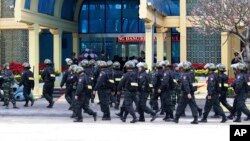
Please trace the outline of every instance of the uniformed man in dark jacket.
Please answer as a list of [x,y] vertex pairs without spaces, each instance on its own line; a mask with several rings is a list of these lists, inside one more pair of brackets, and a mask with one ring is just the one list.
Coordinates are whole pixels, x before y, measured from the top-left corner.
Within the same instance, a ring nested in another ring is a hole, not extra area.
[[77,75],[76,70],[78,67],[78,66],[74,64],[72,65],[71,65],[69,69],[70,71],[69,77],[68,77],[67,81],[68,85],[68,89],[69,95],[71,95],[72,96],[71,101],[70,109],[72,110],[73,114],[72,113],[71,118],[75,118],[76,116],[76,105],[77,103],[75,98],[75,94],[77,86],[78,80],[78,73]]
[[96,94],[97,91],[99,96],[100,101],[101,111],[103,112],[103,116],[102,120],[111,120],[110,114],[109,101],[111,93],[111,91],[114,85],[114,80],[111,75],[110,75],[108,70],[106,70],[107,65],[105,61],[100,61],[99,60],[98,65],[101,69],[101,71],[97,80],[97,81],[96,85],[94,89],[94,93],[92,94]]
[[3,66],[3,70],[1,70],[0,74],[1,78],[2,76],[3,82],[1,89],[2,89],[4,93],[3,95],[4,103],[4,107],[5,105],[8,110],[9,104],[10,101],[13,105],[14,110],[15,109],[19,109],[18,108],[16,105],[16,101],[13,94],[12,86],[14,82],[14,76],[11,70],[10,69],[10,65],[9,63],[5,63]]
[[160,66],[160,62],[157,62],[156,65],[156,69],[157,69],[153,76],[152,83],[154,88],[153,90],[152,105],[153,110],[157,111],[159,110],[159,106],[158,102],[159,96],[160,98],[162,103],[162,100],[161,93],[158,93],[158,89],[160,88],[163,76],[163,73],[162,66]]
[[226,116],[223,110],[220,105],[219,99],[219,95],[220,91],[219,84],[220,82],[219,77],[214,71],[216,70],[216,66],[212,63],[207,63],[204,68],[209,70],[207,84],[207,88],[208,94],[206,98],[206,101],[204,109],[203,117],[200,122],[207,122],[207,118],[212,107],[213,107],[216,112],[221,116],[222,116],[222,120],[221,123],[225,123],[227,120]]
[[138,72],[139,72],[138,77],[139,93],[139,97],[138,112],[140,116],[139,119],[140,122],[145,122],[144,112],[151,115],[152,117],[151,121],[154,121],[156,118],[157,117],[155,112],[148,107],[146,103],[147,103],[147,101],[149,94],[153,89],[153,85],[151,83],[150,77],[148,73],[146,73],[147,66],[146,63],[143,63],[141,62],[137,64]]
[[194,120],[190,123],[193,124],[198,124],[198,111],[195,105],[195,99],[193,95],[191,93],[193,88],[191,77],[189,72],[191,68],[191,66],[189,62],[184,62],[179,65],[179,67],[181,67],[184,71],[180,79],[181,84],[180,82],[182,93],[182,97],[181,95],[180,100],[177,107],[176,114],[174,122],[178,123],[179,121],[179,119],[184,112],[187,105],[188,104],[190,106]]
[[55,73],[52,62],[50,61],[52,60],[46,59],[45,59],[44,63],[46,66],[44,70],[41,75],[42,78],[44,82],[43,91],[43,95],[45,99],[49,102],[49,106],[48,104],[47,108],[53,108],[54,103],[53,98],[53,94],[55,78],[56,78]]
[[249,109],[247,109],[245,102],[247,98],[248,90],[248,82],[246,78],[245,77],[245,71],[247,68],[246,64],[242,63],[238,63],[237,66],[237,68],[238,72],[236,80],[233,82],[232,87],[234,88],[235,96],[234,102],[236,106],[237,116],[234,122],[241,122],[241,114],[243,113],[248,116],[247,117],[245,120],[246,121],[250,120],[250,113]]
[[[216,66],[219,73],[218,75],[219,75],[220,82],[219,87],[220,85],[220,95],[219,99],[221,103],[224,107],[228,109],[229,113],[230,112],[232,111],[232,107],[227,101],[228,84],[228,76],[223,72],[227,71],[225,70],[225,66],[223,64],[219,64]],[[217,113],[214,114],[217,115]]]
[[[195,91],[197,91],[197,86],[194,85],[196,82],[194,70],[192,66],[192,63],[188,61],[187,64],[188,62],[191,67],[191,70],[189,72],[190,74],[193,87],[192,88],[194,89],[191,90],[191,94],[194,98],[194,100],[193,98],[194,102],[199,114],[199,117],[203,116],[202,115],[202,108],[200,108],[197,104],[195,96]],[[185,113],[184,114],[185,116]]]
[[34,76],[33,72],[30,71],[30,64],[28,63],[23,63],[24,71],[23,71],[19,85],[19,87],[23,85],[23,94],[25,98],[25,103],[24,107],[28,107],[29,100],[30,102],[31,100],[31,106],[33,106],[34,102],[33,98],[30,96],[32,88],[33,90],[34,88]]
[[[65,60],[68,67],[68,69],[64,71],[62,79],[60,85],[61,89],[64,85],[65,83],[66,85],[65,97],[66,101],[70,104],[68,105],[71,105],[72,101],[72,91],[71,91],[69,86],[70,84],[68,80],[69,80],[69,76],[70,76],[72,70],[70,70],[70,66],[74,63],[73,62],[70,58],[66,58]],[[73,109],[71,107],[71,106],[70,106],[69,110]]]
[[161,93],[162,96],[161,96],[163,100],[162,101],[162,108],[166,115],[163,120],[168,121],[170,118],[173,119],[173,114],[171,94],[172,90],[175,86],[174,85],[174,81],[172,75],[172,73],[170,69],[170,65],[169,61],[165,60],[166,61],[162,61],[160,64],[163,68],[163,79],[161,85],[158,90],[158,93]]
[[84,73],[84,69],[81,67],[77,67],[76,72],[77,73],[79,74],[79,78],[78,80],[77,87],[75,95],[76,103],[76,120],[73,122],[82,122],[83,117],[82,116],[82,109],[84,109],[88,114],[93,116],[94,120],[95,122],[97,117],[97,116],[96,112],[93,112],[93,110],[89,108],[89,106],[85,104],[86,100],[85,99],[87,95],[87,93],[91,93],[88,91],[92,91],[92,87],[91,82],[88,76]]
[[[128,70],[127,71],[123,76],[118,86],[118,93],[119,95],[121,91],[124,90],[124,98],[123,105],[120,109],[125,111],[125,113],[123,116],[123,112],[122,110],[119,116],[120,116],[122,121],[125,122],[126,122],[126,120],[128,113],[133,117],[133,120],[129,123],[133,123],[137,122],[137,119],[134,108],[133,107],[133,102],[135,98],[136,100],[136,94],[138,91],[138,79],[137,74],[138,73],[134,72],[135,64],[133,61],[130,61],[126,62],[124,67]],[[122,109],[123,108],[125,109]]]
[[120,104],[120,100],[121,96],[120,93],[118,96],[117,92],[117,88],[119,83],[120,82],[123,75],[123,73],[120,69],[120,67],[121,67],[119,62],[114,62],[113,65],[113,73],[115,80],[115,86],[112,93],[113,98],[115,101],[115,109],[119,109]]

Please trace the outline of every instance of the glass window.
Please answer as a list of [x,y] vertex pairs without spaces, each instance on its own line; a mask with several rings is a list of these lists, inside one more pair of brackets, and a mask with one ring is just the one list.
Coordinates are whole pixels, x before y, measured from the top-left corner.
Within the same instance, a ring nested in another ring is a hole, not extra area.
[[198,32],[196,29],[192,28],[187,28],[187,59],[192,62],[195,63],[220,63],[221,61],[221,42],[220,33],[215,34],[211,35],[207,35],[207,36]]
[[165,13],[170,16],[179,16],[180,14],[180,0],[167,0],[166,2],[167,4],[165,6]]
[[62,7],[61,18],[64,19],[72,21],[74,20],[74,15],[76,6],[77,0],[64,0]]
[[14,16],[15,1],[16,0],[0,0],[0,18],[13,18]]
[[121,1],[113,0],[107,0],[106,3],[106,32],[111,33],[117,33],[121,32]]
[[88,31],[88,5],[84,4],[82,7],[80,16],[79,25],[79,32],[82,33],[87,33]]
[[30,9],[30,0],[25,0],[25,9]]
[[105,1],[94,0],[90,0],[92,1],[89,1],[89,32],[92,33],[104,33],[105,31]]
[[54,15],[54,8],[55,0],[39,0],[38,8],[38,12],[50,15]]
[[198,0],[188,0],[186,1],[187,9],[187,15],[190,16],[192,11],[198,4]]
[[139,1],[123,0],[123,9],[122,13],[123,19],[122,17],[123,22],[122,31],[126,33],[137,33],[139,28],[138,25],[139,27],[138,21],[139,23]]

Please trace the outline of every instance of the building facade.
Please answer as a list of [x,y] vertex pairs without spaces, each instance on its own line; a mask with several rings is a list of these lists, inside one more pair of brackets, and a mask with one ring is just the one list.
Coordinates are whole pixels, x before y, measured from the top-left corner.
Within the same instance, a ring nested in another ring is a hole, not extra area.
[[66,57],[70,57],[72,52],[81,55],[87,48],[99,56],[104,52],[111,60],[115,56],[126,57],[139,56],[141,51],[145,51],[146,55],[146,61],[151,68],[156,57],[159,62],[165,57],[173,63],[177,63],[181,61],[188,60],[194,63],[206,63],[210,62],[217,63],[223,63],[229,68],[233,52],[231,47],[240,49],[240,41],[233,37],[228,37],[227,33],[219,33],[208,36],[203,35],[196,31],[191,25],[188,20],[192,10],[197,4],[197,0],[98,0],[0,0],[0,46],[1,64],[8,62],[20,62],[29,61],[34,71],[36,77],[38,77],[39,64],[46,58],[50,58],[54,61],[56,70],[60,71]]

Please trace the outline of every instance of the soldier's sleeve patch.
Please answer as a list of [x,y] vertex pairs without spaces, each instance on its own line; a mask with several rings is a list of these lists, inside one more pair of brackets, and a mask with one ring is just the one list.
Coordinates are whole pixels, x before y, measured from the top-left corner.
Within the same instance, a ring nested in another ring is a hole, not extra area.
[[242,76],[238,76],[237,79],[240,79],[241,77]]
[[183,79],[186,80],[186,76],[183,76]]

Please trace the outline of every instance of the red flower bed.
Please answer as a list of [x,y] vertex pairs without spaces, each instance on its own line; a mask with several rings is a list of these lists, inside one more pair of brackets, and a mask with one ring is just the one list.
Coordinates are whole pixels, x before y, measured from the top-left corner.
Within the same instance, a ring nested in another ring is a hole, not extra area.
[[22,64],[11,62],[10,65],[10,69],[13,73],[14,74],[21,74],[23,70],[23,68]]
[[198,69],[204,69],[205,64],[192,64],[192,67],[197,70]]
[[235,78],[228,78],[228,84],[232,85],[231,84],[235,81]]

